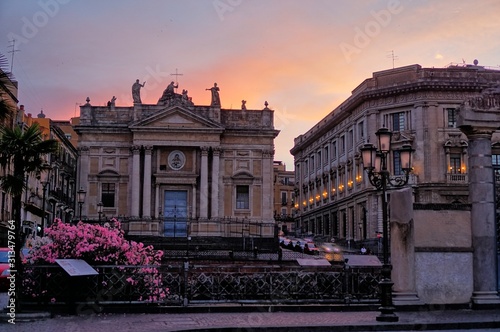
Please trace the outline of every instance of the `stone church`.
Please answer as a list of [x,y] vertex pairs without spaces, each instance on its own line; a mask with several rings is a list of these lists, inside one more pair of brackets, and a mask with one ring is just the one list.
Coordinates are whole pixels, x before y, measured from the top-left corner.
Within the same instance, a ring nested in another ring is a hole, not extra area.
[[166,89],[156,104],[143,104],[140,99],[140,89],[143,85],[137,80],[132,89],[134,106],[116,107],[113,99],[105,106],[92,106],[89,99],[80,109],[80,121],[74,128],[78,135],[78,188],[86,192],[85,201],[80,203],[81,219],[89,221],[104,221],[114,217],[120,221],[127,235],[156,242],[203,243],[242,249],[247,249],[272,243],[275,233],[272,202],[274,139],[280,132],[274,128],[272,111],[266,102],[262,110],[247,110],[243,102],[241,109],[222,109],[217,84],[211,89],[212,101],[210,106],[195,105],[184,89],[182,94],[175,93],[173,81]]

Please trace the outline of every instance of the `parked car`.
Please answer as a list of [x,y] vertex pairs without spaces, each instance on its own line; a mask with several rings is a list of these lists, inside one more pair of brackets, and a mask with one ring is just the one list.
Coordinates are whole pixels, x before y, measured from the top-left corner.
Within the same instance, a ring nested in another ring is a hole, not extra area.
[[10,250],[9,248],[0,248],[0,291],[6,291],[8,288],[9,282],[7,278],[8,277],[10,276],[10,268],[8,260],[9,260],[9,254],[8,254]]
[[306,242],[305,240],[301,239],[294,239],[293,241],[292,239],[293,250],[300,252],[303,252],[304,250],[304,246]]
[[280,242],[280,246],[287,249],[292,249],[291,239],[287,237],[283,237],[282,241]]
[[315,245],[313,242],[306,242],[304,246],[304,253],[315,255],[317,255],[319,254],[319,250]]

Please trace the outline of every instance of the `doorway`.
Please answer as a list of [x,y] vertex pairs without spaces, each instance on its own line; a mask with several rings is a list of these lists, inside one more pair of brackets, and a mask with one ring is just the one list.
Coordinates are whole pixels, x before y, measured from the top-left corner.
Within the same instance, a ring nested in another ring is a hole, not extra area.
[[164,193],[164,237],[187,237],[187,221],[188,217],[187,212],[187,191],[183,190],[166,190]]

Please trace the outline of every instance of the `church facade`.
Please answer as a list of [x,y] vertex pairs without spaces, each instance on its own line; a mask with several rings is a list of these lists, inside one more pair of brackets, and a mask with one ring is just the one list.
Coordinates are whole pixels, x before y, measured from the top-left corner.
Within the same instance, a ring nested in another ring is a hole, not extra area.
[[80,122],[74,128],[78,135],[79,160],[78,165],[78,187],[88,193],[81,209],[81,220],[104,220],[118,218],[129,236],[160,238],[177,238],[196,241],[226,238],[234,241],[216,241],[222,243],[237,243],[247,247],[274,238],[275,232],[272,201],[274,138],[280,133],[274,129],[273,111],[266,106],[261,110],[229,110],[220,108],[220,100],[216,99],[212,90],[212,104],[208,106],[196,106],[187,95],[187,91],[181,95],[173,92],[173,86],[168,86],[156,105],[142,104],[135,89],[134,106],[116,107],[114,101],[105,106],[92,106],[89,99],[80,109]]

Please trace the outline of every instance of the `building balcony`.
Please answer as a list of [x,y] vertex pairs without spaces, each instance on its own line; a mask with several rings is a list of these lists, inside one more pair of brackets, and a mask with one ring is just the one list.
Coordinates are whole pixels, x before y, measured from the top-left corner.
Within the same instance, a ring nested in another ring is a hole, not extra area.
[[447,174],[446,175],[446,182],[449,183],[456,183],[463,184],[468,183],[468,174],[466,173],[457,173],[455,174],[449,173]]

